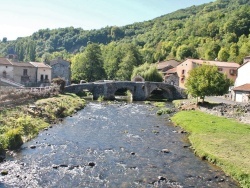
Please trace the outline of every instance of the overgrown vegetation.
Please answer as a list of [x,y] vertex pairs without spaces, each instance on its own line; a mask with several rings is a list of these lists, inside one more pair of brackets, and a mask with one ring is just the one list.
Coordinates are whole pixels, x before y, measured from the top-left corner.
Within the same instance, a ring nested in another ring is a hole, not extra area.
[[168,114],[172,113],[172,110],[168,108],[162,108],[155,113],[158,115]]
[[145,81],[162,82],[163,80],[163,76],[157,69],[155,64],[144,63],[144,64],[139,66],[139,67],[134,68],[132,74],[131,79],[138,75],[142,77]]
[[73,94],[66,94],[62,95],[59,95],[55,97],[51,98],[37,100],[34,105],[26,106],[28,105],[19,106],[13,109],[7,109],[0,111],[0,137],[1,149],[16,149],[20,147],[22,143],[36,136],[40,130],[45,128],[49,126],[53,122],[57,122],[58,118],[60,118],[71,115],[76,111],[84,107],[85,103],[82,99]]
[[103,102],[104,100],[104,96],[102,95],[98,97],[97,101],[99,102]]
[[231,119],[228,119],[207,114],[202,112],[196,111],[181,111],[176,114],[172,117],[172,121],[177,125],[182,127],[190,133],[189,139],[194,149],[196,154],[202,158],[207,160],[219,166],[228,174],[238,181],[242,187],[246,188],[250,187],[250,163],[249,159],[250,153],[250,129],[249,125],[239,123]]

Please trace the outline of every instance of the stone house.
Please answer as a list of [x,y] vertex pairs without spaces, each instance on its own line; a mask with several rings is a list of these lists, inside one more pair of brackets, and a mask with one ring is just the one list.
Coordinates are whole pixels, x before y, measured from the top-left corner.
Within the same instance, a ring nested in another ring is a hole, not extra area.
[[68,61],[64,60],[60,57],[58,57],[58,58],[51,61],[50,60],[50,65],[52,69],[51,78],[51,79],[56,78],[62,78],[66,81],[66,85],[70,85],[71,83],[71,63]]
[[6,58],[0,57],[0,77],[8,79],[13,79],[13,66],[10,60]]
[[166,73],[167,71],[176,67],[181,63],[173,59],[169,60],[160,62],[157,63],[157,70],[163,74],[164,77],[167,73]]
[[176,67],[176,71],[179,78],[179,85],[181,88],[185,88],[185,84],[187,79],[189,75],[189,71],[190,71],[196,67],[201,65],[205,63],[209,65],[215,66],[218,67],[218,71],[222,73],[226,74],[227,78],[231,79],[234,82],[236,78],[237,74],[237,69],[240,65],[236,63],[232,62],[226,62],[214,61],[210,61],[198,59],[186,59],[185,61],[180,64]]
[[52,68],[48,65],[44,63],[38,62],[30,62],[30,64],[32,64],[36,69],[36,81],[40,86],[41,87],[45,86],[50,85],[51,79],[51,70]]
[[164,82],[170,84],[170,85],[174,85],[179,86],[179,78],[177,74],[177,70],[176,68],[172,68],[172,69],[167,70],[165,75],[164,78]]
[[51,67],[43,63],[33,62],[19,62],[16,55],[11,54],[6,57],[8,58],[2,57],[0,57],[0,85],[9,86],[32,86],[30,87],[36,86],[34,87],[49,85],[51,80]]
[[32,86],[35,82],[36,84],[36,67],[35,67],[31,64],[27,62],[12,62],[13,68],[13,79],[14,81],[22,84],[28,86]]

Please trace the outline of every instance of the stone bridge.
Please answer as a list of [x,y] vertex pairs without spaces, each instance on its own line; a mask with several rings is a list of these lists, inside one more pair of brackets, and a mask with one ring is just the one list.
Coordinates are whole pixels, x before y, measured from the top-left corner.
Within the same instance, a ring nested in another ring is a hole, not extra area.
[[161,90],[164,94],[164,98],[171,100],[177,99],[186,98],[186,95],[183,89],[173,85],[168,84],[161,82],[143,82],[121,81],[110,81],[108,82],[94,82],[88,83],[78,84],[67,86],[65,88],[64,92],[76,93],[76,94],[83,91],[83,90],[87,90],[93,94],[93,98],[94,100],[98,99],[99,96],[103,96],[105,100],[114,100],[115,98],[115,93],[119,90],[124,89],[129,90],[132,94],[134,102],[135,101],[143,101],[148,99],[154,90]]

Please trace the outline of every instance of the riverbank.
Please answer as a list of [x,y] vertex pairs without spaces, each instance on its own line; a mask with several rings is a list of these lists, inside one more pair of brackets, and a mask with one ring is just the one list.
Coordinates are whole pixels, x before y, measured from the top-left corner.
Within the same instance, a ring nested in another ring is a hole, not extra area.
[[198,156],[211,162],[222,168],[224,172],[232,177],[240,183],[241,187],[246,188],[250,187],[250,128],[249,124],[244,124],[236,121],[236,120],[209,114],[206,112],[202,112],[195,107],[196,106],[191,106],[189,110],[181,111],[177,113],[171,118],[175,125],[179,126],[186,130],[189,134],[189,139],[195,152]]
[[0,150],[2,154],[1,158],[4,159],[4,151],[7,149],[12,150],[17,149],[25,142],[33,138],[38,134],[41,129],[46,129],[54,123],[61,120],[61,118],[68,116],[81,109],[85,106],[85,101],[76,95],[74,94],[64,94],[62,95],[58,95],[51,98],[40,99],[35,102],[31,104],[18,106],[17,107],[0,111]]

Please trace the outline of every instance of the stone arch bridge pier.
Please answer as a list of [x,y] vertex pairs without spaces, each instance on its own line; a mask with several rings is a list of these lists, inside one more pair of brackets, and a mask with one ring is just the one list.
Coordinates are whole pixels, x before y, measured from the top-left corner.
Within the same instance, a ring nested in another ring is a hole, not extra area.
[[111,81],[107,82],[95,82],[79,84],[70,85],[65,87],[65,92],[76,93],[76,94],[85,90],[87,90],[93,94],[93,98],[94,100],[98,99],[98,97],[102,96],[106,100],[114,100],[115,98],[115,94],[118,90],[125,89],[130,91],[133,97],[134,102],[135,101],[143,101],[148,99],[154,91],[159,90],[161,90],[164,94],[164,98],[166,98],[170,100],[186,98],[186,95],[183,89],[173,85],[167,84],[163,82],[142,82],[122,81]]

